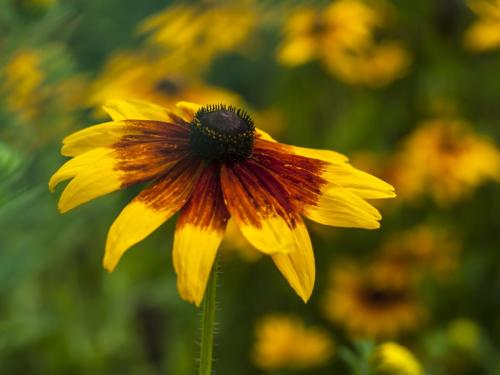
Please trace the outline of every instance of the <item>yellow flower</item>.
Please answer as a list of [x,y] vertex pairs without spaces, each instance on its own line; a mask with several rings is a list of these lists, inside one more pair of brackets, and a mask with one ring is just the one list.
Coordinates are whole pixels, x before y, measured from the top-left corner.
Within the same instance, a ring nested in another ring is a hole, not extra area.
[[[38,49],[26,47],[15,51],[11,56],[5,55],[6,64],[0,68],[0,94],[3,100],[3,104],[8,112],[11,119],[3,130],[0,138],[25,149],[38,147],[72,124],[76,109],[80,107],[83,99],[86,95],[87,83],[83,76],[71,74],[72,68],[71,62],[60,45],[48,45]],[[15,132],[5,131],[9,126],[16,126]]]
[[360,0],[338,0],[331,3],[327,8],[322,11],[306,7],[296,10],[290,17],[284,28],[284,39],[278,51],[277,57],[282,64],[292,66],[299,65],[315,59],[319,59],[338,78],[350,84],[366,85],[374,87],[384,86],[403,75],[408,67],[410,59],[407,51],[398,42],[384,40],[380,42],[376,41],[375,34],[380,29],[385,29],[387,9],[381,5],[377,6],[368,4]]
[[256,343],[255,341],[252,355],[254,364],[261,369],[270,371],[288,368],[297,369],[303,369],[315,367],[323,365],[332,357],[334,350],[334,344],[327,332],[317,327],[306,327],[300,318],[284,315],[270,315],[261,319],[256,327]]
[[334,322],[343,326],[351,336],[367,338],[393,337],[401,332],[415,329],[421,321],[423,314],[423,309],[416,297],[415,288],[408,274],[397,269],[386,268],[391,264],[374,264],[370,267],[364,267],[351,263],[338,265],[332,272],[331,285],[324,296],[323,305],[325,316]]
[[228,102],[240,104],[241,100],[238,95],[223,89],[209,86],[194,78],[192,74],[187,74],[190,68],[185,65],[183,59],[178,59],[170,55],[160,57],[144,50],[137,51],[123,51],[112,55],[99,77],[95,81],[91,89],[90,105],[100,107],[110,99],[143,100],[154,102],[166,107],[173,107],[177,102],[185,100],[204,103],[217,102]]
[[477,14],[478,18],[466,31],[464,35],[464,43],[466,48],[472,52],[479,53],[494,49],[500,47],[500,0],[469,0],[468,4],[472,11]]
[[390,375],[423,375],[423,370],[419,362],[411,352],[406,348],[394,342],[388,342],[381,344],[376,348],[373,359],[377,374]]
[[412,200],[420,197],[424,193],[429,192],[436,201],[441,204],[448,204],[470,194],[477,186],[490,179],[498,180],[500,176],[500,154],[495,144],[487,138],[476,134],[468,124],[462,120],[458,119],[439,118],[422,122],[414,132],[404,141],[402,149],[394,158],[390,180],[395,184],[402,198]]
[[224,4],[214,2],[210,4],[180,4],[171,6],[144,21],[139,28],[139,32],[149,34],[148,40],[152,45],[160,46],[170,53],[188,56],[190,60],[199,62],[207,65],[219,53],[227,52],[239,49],[256,25],[257,15],[251,6],[240,3],[230,3]]
[[39,112],[42,100],[40,89],[45,79],[45,75],[41,67],[42,62],[42,58],[39,52],[33,49],[24,49],[18,51],[10,60],[5,67],[2,75],[3,87],[2,89],[9,93],[5,95],[6,104],[11,110],[24,116],[28,119],[33,119]]
[[303,216],[326,225],[374,229],[380,227],[381,214],[364,199],[395,197],[392,186],[351,166],[346,157],[333,151],[315,150],[278,143],[266,133],[254,128],[253,121],[244,111],[222,105],[200,106],[188,103],[179,103],[175,111],[144,102],[113,101],[104,106],[113,121],[83,129],[64,139],[61,154],[72,157],[50,179],[49,186],[52,191],[60,182],[71,180],[59,199],[59,209],[63,213],[102,195],[139,183],[151,182],[118,216],[109,231],[104,258],[104,267],[111,272],[124,253],[155,230],[176,212],[180,211],[173,246],[173,264],[178,277],[177,283],[180,297],[200,305],[208,278],[229,217],[233,218],[244,236],[256,249],[270,256],[291,286],[304,301],[308,300],[312,292],[315,276],[314,254]]
[[394,261],[407,266],[408,269],[413,268],[420,271],[431,271],[438,278],[446,278],[457,267],[457,257],[460,251],[460,245],[456,237],[441,229],[422,225],[394,235],[390,238],[382,245],[381,254],[384,259]]

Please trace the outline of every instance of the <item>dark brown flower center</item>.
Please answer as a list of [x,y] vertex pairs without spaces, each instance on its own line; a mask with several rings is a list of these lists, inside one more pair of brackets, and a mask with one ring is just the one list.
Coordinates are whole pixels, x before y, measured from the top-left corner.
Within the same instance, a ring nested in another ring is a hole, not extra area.
[[404,301],[408,298],[408,293],[403,290],[380,288],[372,286],[365,286],[362,291],[363,299],[371,305],[380,306],[380,307],[395,304]]
[[192,151],[196,154],[208,160],[218,160],[224,162],[236,162],[245,160],[252,154],[254,142],[255,128],[252,120],[246,112],[231,106],[219,105],[203,106],[196,114],[191,124],[190,137],[190,143]]
[[155,88],[157,92],[164,94],[172,96],[179,94],[182,89],[182,87],[181,82],[177,81],[178,80],[168,78],[164,78],[157,82]]

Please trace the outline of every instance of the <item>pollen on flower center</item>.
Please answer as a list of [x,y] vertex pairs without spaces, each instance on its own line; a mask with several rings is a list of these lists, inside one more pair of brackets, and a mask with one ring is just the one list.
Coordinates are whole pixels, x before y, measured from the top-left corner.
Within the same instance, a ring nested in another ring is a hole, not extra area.
[[196,114],[191,124],[190,137],[190,145],[193,152],[202,157],[209,160],[219,160],[225,162],[236,162],[245,160],[252,154],[254,142],[255,128],[252,120],[246,112],[231,106],[220,105],[209,105],[201,108]]

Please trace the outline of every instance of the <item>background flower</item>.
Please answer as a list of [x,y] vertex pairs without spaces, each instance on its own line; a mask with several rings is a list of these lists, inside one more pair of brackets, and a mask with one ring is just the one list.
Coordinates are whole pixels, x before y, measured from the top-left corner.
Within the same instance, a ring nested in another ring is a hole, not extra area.
[[319,366],[324,366],[332,356],[334,351],[334,344],[327,332],[318,327],[306,327],[304,323],[301,319],[293,316],[275,314],[266,316],[257,322],[255,329],[256,340],[254,344],[253,353],[253,360],[256,366],[262,369],[270,371],[289,368],[294,369],[302,369],[313,368]]

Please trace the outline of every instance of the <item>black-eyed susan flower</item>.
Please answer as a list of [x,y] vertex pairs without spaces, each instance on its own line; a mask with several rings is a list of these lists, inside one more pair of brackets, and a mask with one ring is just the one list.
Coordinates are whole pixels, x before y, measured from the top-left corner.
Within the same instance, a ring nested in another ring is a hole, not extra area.
[[410,61],[409,54],[400,42],[386,39],[379,41],[376,35],[387,28],[389,11],[386,6],[375,2],[370,3],[359,0],[339,0],[331,2],[326,8],[320,10],[310,7],[303,7],[292,12],[284,27],[284,39],[277,52],[278,61],[285,65],[292,66],[300,65],[317,59],[334,75],[345,82],[350,84],[377,87],[385,85],[400,77],[405,73]]
[[242,101],[238,95],[228,90],[203,83],[194,73],[196,68],[187,63],[185,58],[169,54],[162,56],[144,49],[117,52],[111,55],[102,71],[93,83],[90,89],[90,105],[100,110],[101,106],[111,99],[130,100],[146,100],[169,108],[174,106],[178,102],[182,100],[199,103],[222,102],[228,102],[240,105]]
[[489,51],[500,47],[500,2],[497,0],[469,0],[467,2],[469,7],[478,17],[476,21],[467,29],[464,35],[464,43],[466,48],[471,52],[478,53]]
[[282,369],[304,369],[311,368],[323,365],[331,358],[334,352],[334,343],[327,331],[319,327],[307,327],[301,319],[297,317],[281,314],[264,316],[257,324],[255,328],[256,340],[253,347],[252,358],[255,365],[259,368],[268,371],[274,371]]
[[461,245],[459,240],[456,235],[453,235],[442,228],[437,228],[426,225],[421,225],[393,235],[383,243],[379,253],[385,262],[394,262],[399,264],[409,272],[412,270],[420,272],[429,272],[438,279],[443,279],[447,277],[456,269],[458,261],[458,256],[461,250]]
[[415,131],[404,140],[400,152],[392,159],[388,178],[396,186],[401,197],[407,200],[414,201],[426,193],[430,194],[439,204],[446,205],[466,197],[472,193],[475,188],[489,180],[500,180],[500,153],[494,141],[475,132],[469,123],[459,118],[438,118],[421,122]]
[[258,18],[252,2],[243,2],[207,2],[200,4],[178,4],[170,6],[158,13],[146,19],[139,27],[139,32],[147,35],[148,42],[154,46],[164,48],[166,52],[189,56],[193,60],[208,65],[217,54],[231,51],[240,50],[256,25]]
[[179,103],[175,112],[144,102],[113,101],[104,107],[114,121],[87,128],[73,134],[63,140],[62,155],[73,157],[52,176],[49,186],[52,191],[61,181],[70,180],[59,200],[59,209],[63,213],[97,197],[138,183],[151,182],[118,216],[109,231],[104,258],[104,267],[111,272],[129,248],[149,235],[175,213],[180,211],[173,246],[173,264],[178,277],[178,289],[182,298],[200,305],[213,263],[229,217],[233,218],[244,236],[259,251],[270,255],[291,286],[305,302],[310,298],[315,277],[314,257],[310,239],[302,216],[326,225],[372,229],[379,228],[380,213],[364,199],[395,197],[392,186],[351,166],[346,157],[333,151],[315,150],[278,143],[265,133],[255,128],[252,120],[244,111],[223,105],[199,106],[187,103]]
[[387,342],[377,346],[373,358],[373,363],[377,374],[382,375],[421,375],[424,373],[420,363],[410,350],[403,346],[395,342]]
[[414,329],[418,326],[422,319],[424,311],[422,306],[417,297],[412,278],[408,276],[405,269],[390,268],[391,264],[376,263],[365,267],[352,263],[338,264],[332,271],[331,284],[323,299],[323,311],[328,319],[344,327],[351,336],[365,338],[382,338],[393,337],[402,332]]

